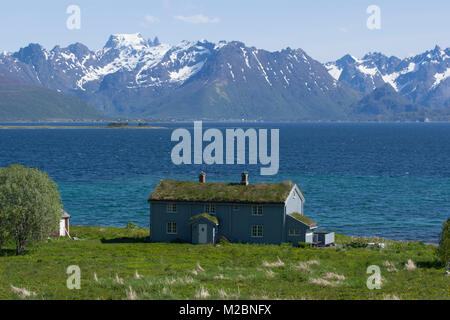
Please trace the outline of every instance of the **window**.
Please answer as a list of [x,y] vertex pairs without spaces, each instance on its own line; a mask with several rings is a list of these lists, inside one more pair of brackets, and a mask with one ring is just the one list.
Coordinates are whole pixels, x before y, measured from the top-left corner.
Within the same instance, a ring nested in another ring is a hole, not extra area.
[[289,236],[299,236],[300,234],[300,230],[298,229],[289,229]]
[[168,204],[167,207],[167,212],[170,213],[176,213],[177,211],[177,205],[175,204]]
[[205,207],[205,213],[211,214],[215,214],[216,212],[216,208],[214,204],[206,204]]
[[237,205],[233,205],[233,211],[238,211],[239,210],[239,206]]
[[261,225],[252,225],[251,236],[257,238],[262,238],[263,236],[263,226]]
[[167,225],[167,234],[176,234],[177,232],[177,226],[176,222],[168,222]]
[[252,214],[255,215],[262,215],[263,213],[263,207],[260,205],[256,205],[252,207]]

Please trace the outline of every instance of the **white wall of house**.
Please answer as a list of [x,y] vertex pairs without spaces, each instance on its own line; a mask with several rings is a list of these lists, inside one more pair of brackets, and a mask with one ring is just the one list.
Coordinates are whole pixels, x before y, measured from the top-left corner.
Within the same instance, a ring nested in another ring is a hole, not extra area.
[[301,194],[300,190],[295,186],[294,186],[291,191],[286,201],[286,214],[290,214],[295,212],[299,213],[303,215],[303,205],[305,201],[303,200],[305,200]]

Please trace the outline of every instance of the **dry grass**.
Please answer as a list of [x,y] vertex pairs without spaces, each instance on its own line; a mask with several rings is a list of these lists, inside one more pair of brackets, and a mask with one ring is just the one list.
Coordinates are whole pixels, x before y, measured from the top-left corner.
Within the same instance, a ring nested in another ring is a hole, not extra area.
[[127,300],[137,300],[137,295],[136,293],[130,285],[129,288],[125,290],[127,291],[126,292]]
[[225,276],[221,274],[219,275],[214,277],[215,280],[226,280],[230,278],[225,277]]
[[313,284],[315,284],[325,286],[335,286],[339,283],[333,282],[331,282],[327,280],[319,278],[313,278],[309,281]]
[[93,277],[95,282],[98,282],[99,280],[96,272],[95,271]]
[[413,270],[417,269],[416,268],[416,266],[414,262],[413,262],[410,258],[406,264],[405,263],[405,268],[410,271]]
[[185,277],[181,279],[184,283],[189,284],[194,282],[194,279],[191,277],[185,276]]
[[344,280],[346,279],[344,275],[334,274],[336,273],[330,273],[330,272],[325,275],[326,280],[327,279],[331,279]]
[[196,292],[195,297],[195,298],[200,299],[205,299],[209,297],[210,295],[208,291],[209,290],[207,290],[203,287],[201,287],[199,291]]
[[203,269],[199,263],[197,263],[196,268],[197,271],[203,272],[206,270]]
[[222,299],[226,299],[224,298],[228,297],[228,295],[224,289],[220,289],[218,290],[218,294]]
[[27,298],[31,296],[35,296],[37,295],[36,293],[23,288],[13,287],[15,286],[11,285],[11,289],[15,294],[19,295],[22,299]]
[[388,261],[384,261],[383,264],[383,266],[390,267],[392,266],[393,268],[394,264]]
[[401,300],[399,296],[395,295],[384,295],[383,298],[383,300]]
[[116,273],[114,281],[119,284],[123,284],[124,283],[122,278],[119,277],[117,273]]
[[275,274],[272,270],[268,269],[270,270],[266,270],[266,275],[269,277],[274,277]]
[[284,266],[284,262],[279,259],[281,258],[277,257],[277,261],[272,263],[270,263],[266,261],[263,262],[263,266],[266,267],[270,268],[277,267],[282,267]]
[[295,268],[299,270],[308,270],[309,266],[314,265],[318,265],[319,263],[319,261],[317,260],[311,260],[304,262],[300,262]]
[[141,279],[142,278],[141,274],[140,276],[137,270],[135,272],[134,278],[135,276],[135,279]]
[[168,286],[175,284],[177,281],[177,279],[173,278],[166,278],[164,282],[166,283],[164,284],[170,285]]

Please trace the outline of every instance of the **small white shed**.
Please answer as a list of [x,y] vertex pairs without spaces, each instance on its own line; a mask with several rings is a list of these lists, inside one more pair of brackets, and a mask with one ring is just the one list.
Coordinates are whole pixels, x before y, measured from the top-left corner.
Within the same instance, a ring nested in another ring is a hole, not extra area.
[[59,236],[61,237],[70,236],[69,231],[69,223],[71,216],[64,210],[62,210],[63,212],[60,222],[59,227]]

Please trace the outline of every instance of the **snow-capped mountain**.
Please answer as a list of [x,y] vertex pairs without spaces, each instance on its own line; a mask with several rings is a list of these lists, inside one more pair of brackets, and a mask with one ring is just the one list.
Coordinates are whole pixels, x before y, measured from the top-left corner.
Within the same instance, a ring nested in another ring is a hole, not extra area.
[[15,53],[0,55],[0,71],[12,73],[24,81],[46,87],[60,92],[77,96],[90,103],[105,114],[133,116],[138,115],[150,115],[154,117],[171,117],[238,118],[260,119],[272,113],[274,117],[292,118],[292,112],[299,118],[338,116],[343,118],[346,105],[355,100],[355,93],[342,85],[330,76],[323,65],[311,58],[302,50],[287,49],[280,52],[270,52],[247,47],[241,42],[220,42],[216,45],[205,40],[194,42],[184,41],[177,45],[161,44],[157,38],[153,41],[144,39],[141,34],[119,34],[111,36],[103,48],[94,52],[78,42],[65,48],[57,46],[49,51],[37,44],[31,44]]
[[[390,84],[396,92],[382,89],[365,101],[403,101],[393,96],[397,94],[416,104],[436,108],[450,106],[450,49],[443,50],[438,47],[422,54],[404,59],[386,56],[380,53],[370,53],[360,59],[347,55],[334,62],[322,64],[312,58],[301,49],[286,49],[274,52],[254,48],[237,41],[212,43],[205,40],[190,42],[184,41],[176,45],[161,44],[157,38],[150,40],[144,39],[141,34],[116,34],[109,37],[103,48],[94,51],[79,42],[64,48],[57,46],[49,51],[38,44],[31,44],[16,53],[0,53],[0,72],[28,84],[42,86],[64,94],[75,96],[87,102],[106,115],[168,119],[262,119],[287,120],[348,119],[350,114],[355,115],[356,103],[376,89]],[[388,94],[391,99],[377,99],[383,93]],[[380,107],[376,110],[386,110]]]
[[368,93],[385,84],[389,84],[400,94],[415,103],[421,104],[426,106],[438,108],[450,106],[450,47],[444,50],[437,46],[433,49],[421,54],[403,59],[392,57],[388,57],[380,53],[370,53],[360,59],[347,55],[334,62],[326,63],[325,66],[330,74],[337,80],[352,88],[361,92]]

